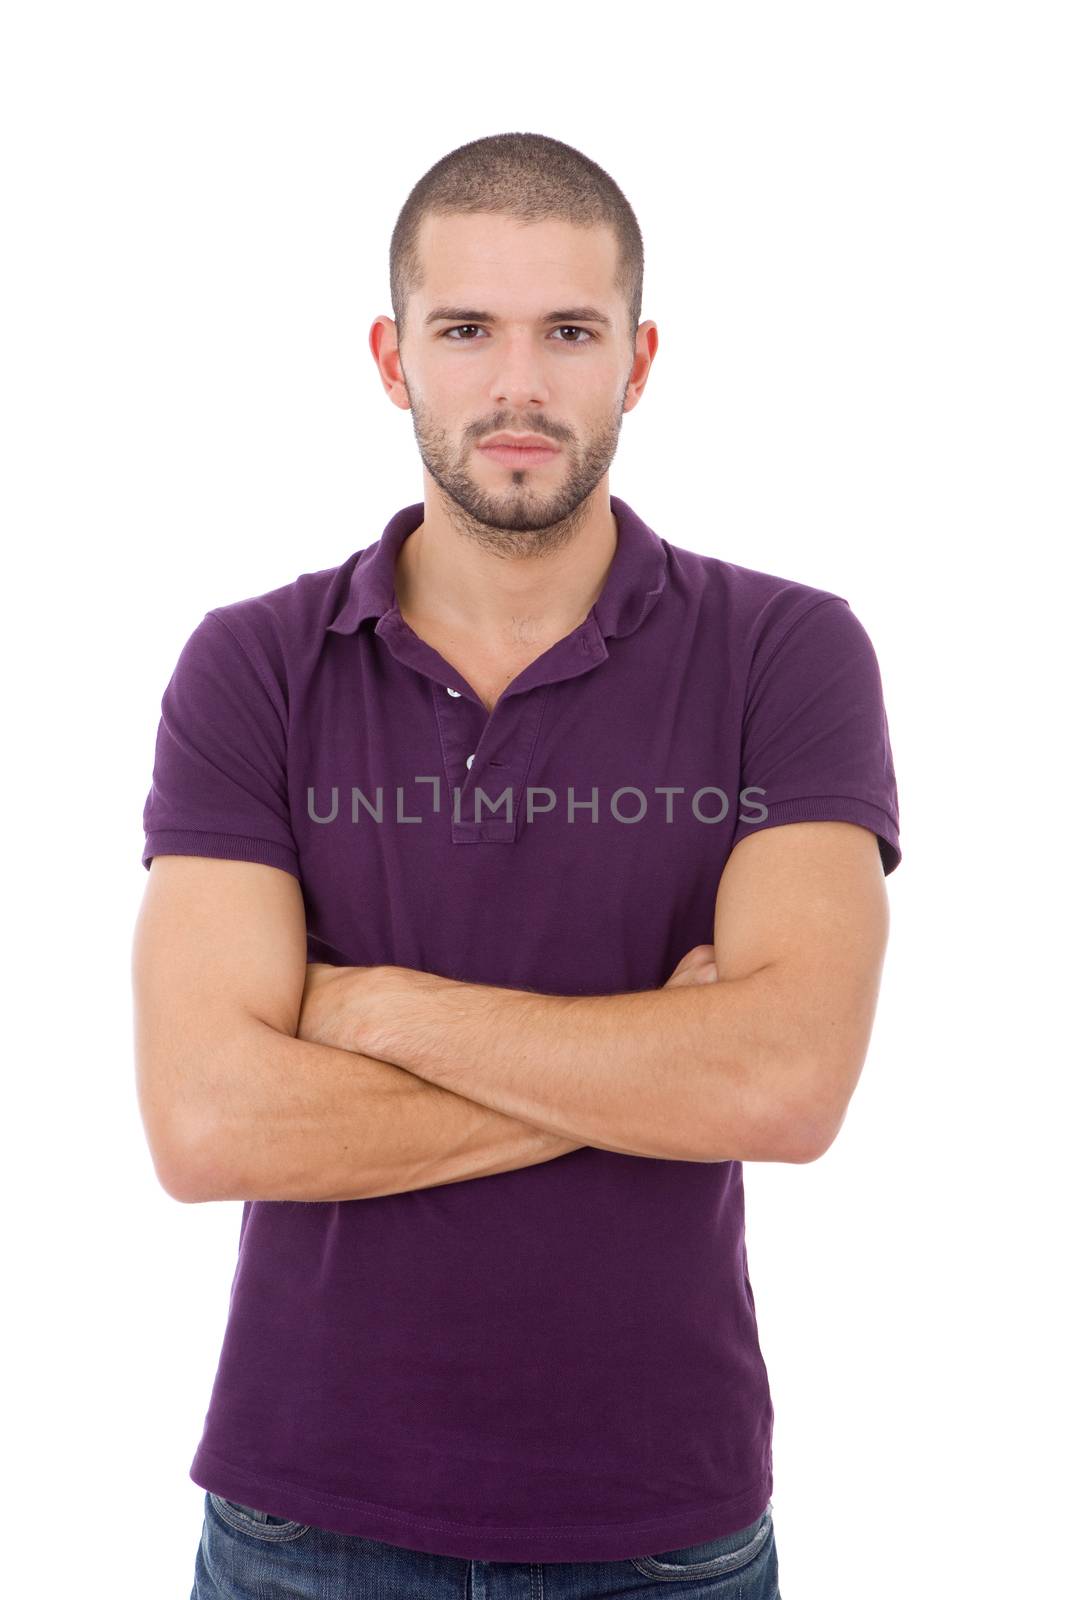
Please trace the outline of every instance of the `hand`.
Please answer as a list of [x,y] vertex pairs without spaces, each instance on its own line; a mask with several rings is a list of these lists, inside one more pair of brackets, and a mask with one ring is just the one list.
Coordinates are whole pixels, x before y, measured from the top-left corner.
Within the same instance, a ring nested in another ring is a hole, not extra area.
[[714,958],[714,946],[710,944],[702,944],[694,947],[682,958],[664,987],[694,986],[718,981],[718,971]]

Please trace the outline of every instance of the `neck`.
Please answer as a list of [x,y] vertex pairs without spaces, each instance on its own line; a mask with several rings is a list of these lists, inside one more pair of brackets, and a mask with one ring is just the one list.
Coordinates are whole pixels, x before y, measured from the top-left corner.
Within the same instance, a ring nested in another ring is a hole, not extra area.
[[397,602],[409,624],[418,619],[455,633],[505,645],[533,644],[545,636],[561,637],[583,621],[602,590],[615,553],[618,534],[605,479],[568,519],[545,528],[515,531],[474,522],[437,491],[425,501],[425,519],[402,543],[393,576]]

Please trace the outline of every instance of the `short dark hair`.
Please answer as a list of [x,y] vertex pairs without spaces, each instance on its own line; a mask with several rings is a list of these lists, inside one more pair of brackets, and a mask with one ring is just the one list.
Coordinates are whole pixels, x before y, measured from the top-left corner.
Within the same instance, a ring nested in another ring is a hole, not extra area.
[[420,225],[425,216],[486,212],[505,214],[527,223],[558,218],[580,227],[610,226],[618,243],[616,285],[628,306],[632,345],[640,322],[643,279],[643,241],[636,217],[622,190],[604,169],[577,149],[548,136],[523,131],[486,136],[459,146],[436,162],[413,187],[400,212],[390,242],[390,293],[399,340],[403,333],[408,296],[424,282],[417,246]]

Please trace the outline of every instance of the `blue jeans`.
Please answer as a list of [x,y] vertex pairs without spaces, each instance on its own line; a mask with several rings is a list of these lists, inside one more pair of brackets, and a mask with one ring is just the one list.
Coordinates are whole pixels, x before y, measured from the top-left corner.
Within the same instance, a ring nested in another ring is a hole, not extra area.
[[326,1600],[343,1595],[348,1600],[375,1600],[384,1595],[409,1600],[598,1600],[645,1600],[672,1584],[689,1600],[781,1600],[771,1503],[753,1524],[702,1544],[645,1556],[606,1561],[546,1563],[482,1561],[418,1552],[366,1537],[339,1534],[256,1510],[208,1492],[191,1600]]

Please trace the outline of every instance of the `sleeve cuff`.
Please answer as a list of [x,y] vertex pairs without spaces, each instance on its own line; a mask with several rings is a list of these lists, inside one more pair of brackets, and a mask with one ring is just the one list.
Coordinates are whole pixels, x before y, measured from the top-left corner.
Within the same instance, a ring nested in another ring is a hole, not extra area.
[[142,863],[147,871],[154,855],[193,855],[218,859],[247,860],[280,868],[300,879],[298,856],[293,848],[271,840],[227,834],[174,830],[155,830],[146,834]]
[[[877,836],[884,876],[888,876],[902,860],[897,822],[881,807],[852,797],[827,796],[779,801],[766,807],[766,818],[749,822],[739,821],[735,830],[733,843],[748,835],[776,825],[805,820],[837,820],[855,823],[867,828]],[[757,802],[747,801],[744,808],[749,809]]]

